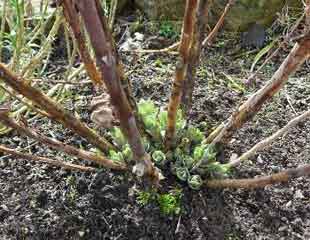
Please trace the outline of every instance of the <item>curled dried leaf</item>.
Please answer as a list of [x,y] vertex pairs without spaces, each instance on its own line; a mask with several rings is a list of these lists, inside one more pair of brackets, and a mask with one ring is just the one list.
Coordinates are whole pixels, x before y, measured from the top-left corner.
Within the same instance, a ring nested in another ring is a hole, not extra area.
[[113,109],[110,103],[109,95],[106,93],[104,93],[99,96],[94,97],[91,102],[91,119],[98,127],[107,128],[111,128],[116,125],[117,125],[117,122],[115,118]]

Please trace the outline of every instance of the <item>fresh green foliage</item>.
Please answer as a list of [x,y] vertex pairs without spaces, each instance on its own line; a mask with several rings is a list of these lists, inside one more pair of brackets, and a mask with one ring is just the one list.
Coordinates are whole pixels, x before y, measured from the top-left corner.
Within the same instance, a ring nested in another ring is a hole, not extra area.
[[171,215],[175,214],[176,215],[180,214],[181,210],[181,202],[182,192],[179,190],[174,190],[176,191],[171,191],[170,193],[158,195],[157,197],[157,201],[159,205],[160,209],[161,212],[166,215]]
[[216,157],[217,153],[215,147],[212,145],[205,145],[204,153],[203,154],[203,158],[206,162],[207,163],[215,162],[216,161]]
[[74,176],[70,175],[70,176],[66,178],[66,185],[68,189],[68,191],[66,193],[66,197],[71,204],[73,204],[75,203],[78,196],[78,192],[76,186],[76,178]]
[[123,148],[122,153],[124,160],[127,162],[131,161],[133,157],[133,154],[130,148],[129,144],[126,144]]
[[137,200],[138,204],[143,205],[141,206],[145,206],[151,203],[151,202],[154,198],[153,195],[155,195],[151,192],[143,191],[139,191],[138,193]]
[[176,170],[176,174],[179,180],[184,181],[186,181],[189,175],[188,170],[184,167],[177,167]]
[[227,177],[230,171],[230,168],[228,164],[222,164],[218,162],[212,162],[205,166],[206,171],[211,175],[214,177],[217,175],[225,177]]
[[203,181],[200,175],[192,175],[192,176],[188,178],[188,184],[192,189],[196,190],[201,189],[199,188],[203,185]]
[[197,162],[201,159],[202,159],[202,158],[204,155],[206,147],[206,145],[199,145],[201,146],[197,146],[194,148],[193,157],[194,161]]
[[127,142],[127,141],[122,132],[121,133],[121,129],[117,127],[115,127],[110,131],[112,132],[110,132],[113,139],[116,144],[119,148],[122,148]]
[[66,180],[66,185],[71,186],[75,186],[76,182],[76,180],[74,176],[71,175],[67,177]]
[[158,150],[157,150],[152,153],[152,157],[155,162],[156,163],[162,165],[164,164],[166,160],[166,156],[162,151]]
[[1,104],[5,101],[6,97],[5,91],[1,88],[0,89],[0,104]]
[[161,59],[159,58],[157,58],[155,62],[155,66],[158,67],[162,67],[163,65],[163,63]]
[[117,152],[113,150],[110,150],[109,153],[109,158],[114,161],[119,162],[124,162],[124,157],[122,153],[123,152]]
[[[212,145],[205,144],[205,137],[203,133],[199,128],[190,125],[186,127],[186,121],[183,117],[181,111],[178,110],[176,124],[176,138],[173,150],[165,152],[163,144],[162,144],[167,125],[168,117],[167,111],[156,106],[154,102],[150,100],[141,100],[138,105],[138,111],[145,125],[147,132],[153,137],[149,140],[145,137],[141,138],[145,149],[151,156],[154,162],[159,168],[162,168],[170,165],[170,170],[180,181],[188,183],[191,188],[195,190],[199,189],[203,183],[202,176],[214,177],[227,175],[229,169],[224,164],[220,164],[217,160],[216,157],[218,153],[216,148]],[[121,150],[120,152],[110,151],[109,155],[110,159],[117,161],[125,161],[127,162],[132,160],[132,153],[128,144],[120,129],[116,127],[112,129],[111,134],[113,140]]]
[[185,134],[187,137],[187,138],[192,140],[194,144],[198,144],[198,143],[202,142],[203,138],[204,140],[204,136],[203,134],[198,128],[191,126],[189,126]]
[[167,193],[162,194],[155,192],[157,191],[150,190],[152,191],[139,191],[138,190],[136,199],[137,203],[143,206],[146,206],[150,204],[153,204],[158,206],[161,212],[165,215],[178,215],[181,211],[181,206],[182,190],[178,189],[174,189]]
[[173,22],[167,21],[163,21],[160,26],[159,32],[160,36],[162,36],[166,38],[176,38],[176,37],[178,34],[175,27],[172,23]]
[[254,59],[253,63],[252,63],[250,71],[253,72],[254,72],[254,70],[256,65],[264,55],[266,55],[274,46],[278,40],[279,39],[275,39],[275,40],[271,42],[271,43],[267,45],[262,49],[258,52]]

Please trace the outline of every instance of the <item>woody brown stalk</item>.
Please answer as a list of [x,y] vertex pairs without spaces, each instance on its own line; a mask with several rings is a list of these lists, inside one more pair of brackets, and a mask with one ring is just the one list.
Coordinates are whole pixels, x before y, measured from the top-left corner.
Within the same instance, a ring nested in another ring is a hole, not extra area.
[[250,179],[238,179],[216,180],[211,180],[206,182],[206,186],[210,188],[245,188],[247,189],[262,188],[268,185],[287,182],[295,178],[301,177],[304,176],[309,176],[310,174],[310,164],[299,167],[298,167],[298,168],[286,170],[279,173],[268,176],[259,177]]
[[187,115],[192,106],[192,97],[194,89],[196,74],[197,67],[202,49],[202,43],[204,36],[203,32],[206,28],[207,24],[208,12],[207,6],[209,1],[207,0],[199,0],[198,6],[197,8],[194,27],[194,31],[191,44],[187,70],[186,75],[183,86],[182,102],[181,107],[182,105],[183,115]]
[[94,63],[87,48],[86,44],[86,40],[81,30],[81,24],[79,20],[79,16],[74,5],[71,0],[62,0],[61,3],[63,7],[64,15],[71,28],[76,40],[78,47],[80,56],[84,64],[86,70],[90,78],[93,82],[95,84],[103,85],[104,83],[99,72],[98,72]]
[[111,34],[108,28],[105,17],[101,15],[102,11],[98,1],[91,0],[81,0],[76,3],[78,8],[84,21],[86,29],[88,32],[92,46],[94,50],[97,61],[97,64],[100,70],[111,98],[111,103],[115,108],[117,117],[120,121],[121,130],[128,140],[130,146],[134,155],[134,158],[137,162],[137,174],[141,176],[148,175],[157,180],[158,178],[158,174],[152,163],[148,154],[146,153],[142,144],[140,135],[132,109],[121,85],[121,73],[117,63],[118,61]]
[[[79,51],[81,58],[84,63],[87,72],[94,84],[98,84],[103,85],[105,84],[103,80],[101,75],[97,69],[90,55],[86,45],[86,41],[84,36],[81,30],[79,18],[79,15],[74,4],[72,0],[63,0],[61,3],[63,7],[65,17],[71,28],[73,32],[78,45]],[[120,72],[121,83],[124,90],[129,101],[130,105],[134,111],[135,116],[138,120],[139,129],[143,132],[144,127],[142,126],[142,122],[138,116],[136,103],[132,95],[131,87],[129,82],[124,73],[122,64],[119,61],[118,57],[116,57],[117,66]],[[117,52],[114,51],[115,56],[117,56]],[[113,39],[110,39],[114,44]],[[100,13],[103,14],[105,13]]]
[[169,100],[168,111],[168,120],[165,138],[164,142],[166,150],[171,149],[175,133],[177,111],[181,102],[182,90],[183,85],[185,76],[188,66],[191,42],[193,37],[195,19],[195,15],[197,7],[198,0],[187,0],[186,4],[185,15],[183,21],[183,26],[180,45],[179,48],[179,58],[176,67],[175,77],[172,88],[171,95]]
[[9,117],[8,113],[8,109],[4,108],[0,108],[0,122],[9,127],[16,130],[21,134],[29,137],[34,139],[55,149],[66,153],[73,156],[86,160],[95,162],[100,165],[108,168],[120,170],[125,169],[127,167],[121,164],[118,164],[102,156],[99,156],[91,152],[85,151],[63,143],[55,139],[47,137],[43,135],[38,133],[26,126],[17,123],[14,119]]
[[96,4],[96,8],[99,14],[99,17],[101,21],[101,23],[104,27],[106,35],[108,42],[112,45],[111,49],[115,58],[118,74],[120,80],[121,86],[124,92],[131,109],[136,121],[137,127],[140,133],[141,134],[145,134],[146,132],[144,124],[139,114],[138,115],[138,110],[137,105],[132,93],[132,88],[130,82],[125,74],[124,69],[124,67],[119,57],[118,52],[116,49],[115,43],[113,37],[109,28],[107,24],[107,20],[104,13],[99,0],[94,0]]
[[[269,82],[261,89],[250,97],[227,121],[216,128],[209,136],[206,140],[206,143],[214,143],[214,144],[218,142],[227,143],[231,137],[245,122],[253,117],[260,109],[265,101],[266,101],[273,97],[273,95],[277,93],[287,81],[290,75],[294,73],[310,56],[310,51],[309,47],[310,43],[310,32],[306,30],[308,29],[308,25],[306,23],[304,31],[305,33],[294,46],[290,53]],[[307,0],[305,8],[305,15],[309,14],[310,10],[310,0]],[[303,17],[301,17],[297,22],[289,35],[298,27]],[[276,54],[277,50],[272,54]]]
[[212,139],[210,136],[207,140],[207,142],[211,142],[214,144],[219,142],[223,143],[227,143],[230,139],[233,134],[247,121],[253,118],[257,112],[261,109],[264,103],[269,100],[277,93],[278,93],[283,86],[287,81],[290,75],[294,73],[310,56],[310,34],[300,40],[295,46],[268,83],[261,89],[254,94],[243,104],[239,108],[235,113],[233,113],[226,123],[221,125],[215,130],[219,134],[212,134]]
[[37,156],[30,154],[22,153],[6,147],[2,145],[0,145],[0,152],[4,153],[5,154],[9,154],[20,159],[25,159],[38,162],[47,163],[51,165],[52,165],[64,168],[64,169],[82,171],[95,171],[96,169],[91,167],[87,167],[74,164],[68,163],[62,161],[51,159],[44,157]]
[[106,151],[110,149],[116,149],[113,145],[98,135],[70,113],[65,110],[57,103],[45,95],[40,91],[29,84],[27,84],[27,81],[14,75],[13,73],[2,64],[0,62],[0,79],[8,85],[17,92],[30,100],[40,108],[49,114],[50,118],[62,124],[69,129],[73,131],[86,139],[92,144],[97,147],[102,151]]

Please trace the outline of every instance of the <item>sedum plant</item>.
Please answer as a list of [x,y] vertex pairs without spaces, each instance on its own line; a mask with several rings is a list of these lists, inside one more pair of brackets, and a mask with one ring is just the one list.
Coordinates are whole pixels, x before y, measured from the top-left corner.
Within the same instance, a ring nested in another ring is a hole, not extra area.
[[[217,161],[217,153],[216,148],[209,144],[205,144],[206,139],[202,131],[197,127],[190,125],[186,125],[186,121],[182,115],[181,109],[177,113],[176,130],[177,136],[174,144],[174,148],[166,151],[162,143],[167,125],[167,111],[159,107],[151,100],[141,100],[138,104],[138,112],[141,117],[146,128],[146,132],[152,136],[151,138],[143,137],[143,144],[146,150],[150,155],[154,164],[159,168],[163,170],[169,169],[181,182],[187,183],[190,188],[197,190],[203,185],[203,178],[208,177],[216,177],[227,176],[229,172],[229,166],[221,163]],[[109,150],[109,158],[115,161],[122,162],[128,162],[132,161],[133,154],[126,140],[119,127],[114,127],[110,132],[114,143],[119,147],[119,151]]]

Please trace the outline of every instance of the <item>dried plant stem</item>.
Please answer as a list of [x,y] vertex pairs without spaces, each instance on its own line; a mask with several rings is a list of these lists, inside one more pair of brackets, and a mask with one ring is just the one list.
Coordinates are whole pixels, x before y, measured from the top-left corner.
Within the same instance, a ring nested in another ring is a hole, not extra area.
[[84,64],[86,70],[90,78],[96,86],[97,84],[101,85],[105,85],[100,74],[97,70],[94,62],[87,48],[86,43],[86,39],[81,29],[81,24],[79,18],[79,16],[73,3],[72,0],[62,0],[61,3],[63,7],[64,13],[66,20],[69,24],[75,37],[78,47],[80,56]]
[[[71,0],[65,0],[61,2],[64,9],[64,13],[69,24],[74,34],[76,40],[78,44],[80,54],[85,66],[86,70],[88,74],[95,84],[99,84],[103,87],[103,91],[107,90],[105,89],[105,84],[93,61],[85,44],[85,38],[80,28],[80,20],[77,12]],[[131,87],[127,77],[125,76],[122,64],[118,59],[117,61],[117,66],[119,73],[121,83],[124,91],[131,107],[134,115],[137,120],[138,129],[142,133],[144,133],[144,127],[140,118],[138,114],[137,107],[136,103],[132,95]],[[115,50],[114,53],[117,57],[117,53]]]
[[306,19],[305,24],[306,22],[305,27],[305,34],[310,33],[310,0],[306,0],[305,5],[305,11]]
[[65,169],[79,171],[95,171],[96,169],[92,167],[81,166],[79,165],[68,163],[62,161],[51,159],[44,157],[36,156],[32,154],[28,154],[19,152],[14,150],[10,148],[8,148],[2,145],[0,145],[0,152],[11,155],[20,159],[25,159],[33,161],[38,162],[46,163],[54,166],[61,167]]
[[212,30],[204,41],[203,40],[202,46],[210,45],[218,33],[224,22],[224,20],[230,8],[233,4],[235,0],[228,0],[228,2],[225,7],[223,12],[218,21]]
[[53,42],[56,35],[63,21],[63,18],[60,11],[59,10],[56,14],[56,18],[52,28],[50,31],[48,36],[44,43],[36,55],[32,58],[31,59],[27,65],[22,68],[21,72],[21,76],[27,78],[31,77],[33,72],[37,66],[41,64],[44,57],[48,55],[51,49],[52,42]]
[[19,69],[20,65],[21,54],[24,47],[24,43],[25,39],[24,37],[25,33],[24,18],[24,2],[21,2],[21,4],[18,3],[15,5],[16,7],[15,11],[16,15],[16,20],[17,26],[16,37],[15,41],[16,41],[12,58],[10,62],[10,66],[13,71],[15,71]]
[[112,31],[115,19],[117,8],[118,4],[118,0],[112,0],[110,6],[109,24],[109,27],[111,30]]
[[298,27],[303,19],[305,15],[304,13],[296,22],[289,33],[285,37],[284,39],[279,45],[265,60],[258,68],[255,72],[251,73],[251,74],[244,82],[249,85],[250,85],[254,82],[254,78],[266,65],[272,58],[276,56],[285,45],[291,39],[292,35]]
[[198,64],[200,59],[200,55],[202,51],[202,43],[204,36],[204,30],[206,29],[208,16],[207,15],[208,11],[207,6],[209,2],[208,0],[199,0],[195,18],[194,31],[191,44],[189,57],[187,70],[185,79],[183,85],[181,105],[184,115],[187,116],[192,106],[192,100],[195,83],[196,73]]
[[3,40],[5,32],[6,19],[7,9],[8,0],[4,0],[2,4],[3,4],[2,9],[1,21],[0,30],[0,62],[2,62],[2,56]]
[[50,16],[46,18],[45,16],[47,12],[48,6],[48,1],[45,3],[44,10],[40,12],[40,20],[38,24],[37,23],[35,27],[33,30],[34,33],[30,40],[29,40],[27,44],[31,44],[37,40],[40,39],[41,42],[44,42],[43,36],[44,38],[44,32],[45,30],[47,25],[55,15],[55,13],[58,11],[54,11]]
[[120,126],[123,133],[127,139],[132,150],[134,158],[137,163],[135,168],[136,174],[140,176],[147,175],[152,178],[155,182],[159,180],[159,176],[157,171],[150,159],[150,156],[146,153],[142,143],[140,134],[137,125],[135,117],[122,85],[121,84],[122,79],[124,79],[122,67],[119,61],[111,33],[108,28],[106,18],[105,18],[99,1],[95,0],[82,0],[76,3],[83,19],[96,57],[97,63],[105,83],[117,116],[120,121]]
[[174,139],[176,127],[176,121],[177,111],[180,105],[181,101],[183,86],[184,81],[186,72],[188,67],[188,62],[190,54],[190,48],[193,36],[194,31],[195,15],[197,8],[198,0],[187,0],[186,4],[185,13],[181,38],[181,42],[179,48],[179,53],[180,55],[176,67],[175,78],[173,84],[168,106],[168,120],[165,138],[164,143],[166,150],[171,149],[172,145]]
[[[75,85],[80,85],[91,84],[92,82],[91,80],[87,80],[78,82],[69,81],[61,80],[51,80],[50,82],[49,80],[48,83],[54,84],[58,84]],[[47,83],[47,82],[46,80],[37,78],[32,80],[35,82],[38,82],[45,83],[43,82]]]
[[296,43],[294,47],[279,68],[274,74],[270,81],[262,88],[251,96],[245,103],[241,105],[237,111],[231,115],[231,116],[225,123],[221,125],[215,130],[218,134],[212,134],[213,138],[214,139],[208,138],[208,142],[212,142],[214,144],[219,142],[223,143],[227,143],[231,137],[238,129],[242,127],[245,122],[254,117],[257,112],[261,109],[263,105],[266,101],[271,99],[283,86],[288,80],[290,75],[294,73],[310,56],[310,34],[300,40],[300,42]]
[[30,109],[31,109],[39,113],[43,116],[50,117],[46,112],[42,111],[41,110],[36,108],[30,103],[29,103],[23,99],[18,96],[13,92],[6,87],[4,87],[1,85],[0,84],[0,88],[8,94],[13,98],[17,99],[20,102],[26,106]]
[[91,152],[85,151],[63,143],[55,139],[47,137],[43,135],[38,133],[26,126],[17,123],[14,119],[9,117],[8,113],[8,109],[0,109],[0,122],[9,127],[16,130],[21,134],[29,137],[34,139],[55,149],[66,153],[73,156],[86,160],[95,162],[100,165],[109,168],[113,169],[122,170],[126,169],[126,166],[121,164],[116,163],[111,160],[105,158],[105,157],[97,155]]
[[283,171],[276,174],[272,174],[272,175],[248,179],[235,179],[215,180],[211,180],[206,182],[206,186],[210,188],[242,188],[249,189],[262,188],[268,185],[287,182],[292,179],[310,175],[310,164],[299,167]]
[[83,123],[78,119],[71,114],[60,107],[58,103],[49,98],[40,91],[33,87],[29,84],[23,79],[17,77],[8,69],[2,64],[0,64],[0,78],[8,85],[17,92],[30,100],[51,116],[51,118],[63,124],[67,128],[72,130],[89,141],[89,142],[103,151],[107,151],[110,149],[116,149],[113,145],[89,128]]
[[179,41],[175,43],[170,46],[167,47],[162,49],[145,49],[129,50],[126,51],[125,49],[123,52],[127,52],[140,53],[165,53],[178,54],[178,52],[173,51],[178,48],[180,44],[180,41]]
[[[74,40],[74,36],[69,27],[65,24],[64,24],[67,47],[68,57],[68,64],[67,69],[64,75],[64,79],[67,80],[68,80],[69,76],[70,76],[73,69],[73,67],[77,52],[78,52],[77,45],[76,41]],[[73,48],[71,53],[71,41],[69,36],[71,36]]]
[[260,151],[266,148],[272,144],[276,139],[285,134],[299,123],[310,117],[310,110],[309,110],[304,113],[293,119],[284,127],[279,130],[269,137],[265,139],[258,143],[245,153],[243,154],[238,158],[229,163],[228,164],[232,167],[234,167],[238,165],[243,161],[247,160],[248,159],[256,154],[256,152]]

